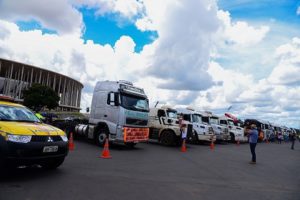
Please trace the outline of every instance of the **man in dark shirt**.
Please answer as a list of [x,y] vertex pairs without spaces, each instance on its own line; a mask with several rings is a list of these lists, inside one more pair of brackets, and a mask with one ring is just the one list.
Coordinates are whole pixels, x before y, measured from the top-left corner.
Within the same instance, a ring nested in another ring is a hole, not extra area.
[[293,131],[290,136],[290,139],[292,143],[291,148],[293,151],[294,149],[294,145],[296,138],[296,133]]
[[258,138],[258,132],[255,124],[251,124],[251,128],[252,129],[248,130],[248,133],[250,148],[252,156],[252,160],[251,160],[250,164],[256,164],[256,155],[255,150]]

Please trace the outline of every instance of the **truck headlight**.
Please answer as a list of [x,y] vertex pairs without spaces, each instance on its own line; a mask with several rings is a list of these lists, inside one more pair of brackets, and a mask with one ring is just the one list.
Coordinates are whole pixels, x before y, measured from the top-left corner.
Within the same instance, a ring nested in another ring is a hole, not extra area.
[[66,136],[60,136],[61,138],[64,142],[68,142],[68,137]]
[[31,137],[33,136],[18,135],[15,135],[7,134],[7,141],[15,142],[20,143],[27,143],[31,141]]

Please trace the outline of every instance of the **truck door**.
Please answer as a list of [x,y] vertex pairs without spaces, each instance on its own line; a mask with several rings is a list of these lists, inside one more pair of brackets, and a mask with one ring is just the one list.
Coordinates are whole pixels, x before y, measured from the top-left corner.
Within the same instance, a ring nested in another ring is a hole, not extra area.
[[160,131],[164,128],[163,122],[163,118],[165,115],[165,114],[164,110],[159,109],[155,115],[156,115],[154,121],[154,127],[151,128],[149,138],[154,139],[159,139],[159,135]]
[[118,93],[110,92],[109,91],[107,98],[107,105],[105,110],[104,108],[104,118],[107,122],[110,130],[110,134],[115,135],[117,131],[117,124],[119,124],[119,106],[117,102],[119,102],[118,97],[119,99],[119,97]]
[[160,109],[159,109],[157,113],[158,118],[159,122],[159,128],[163,128],[166,124],[166,114],[164,110]]

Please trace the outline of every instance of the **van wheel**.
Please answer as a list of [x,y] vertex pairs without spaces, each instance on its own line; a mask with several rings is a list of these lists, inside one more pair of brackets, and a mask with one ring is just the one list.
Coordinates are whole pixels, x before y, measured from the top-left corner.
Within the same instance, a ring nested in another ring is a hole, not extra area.
[[42,163],[41,164],[42,167],[46,169],[55,169],[59,167],[64,161],[65,157],[61,157],[63,158],[57,158],[46,161]]
[[105,143],[106,139],[107,137],[108,139],[108,132],[104,129],[100,129],[99,132],[98,130],[95,138],[95,141],[97,145],[103,147]]
[[162,132],[161,136],[160,141],[163,145],[170,146],[174,144],[175,144],[175,139],[174,135],[171,131],[167,130],[163,132]]
[[235,143],[235,135],[232,133],[230,133],[230,141],[233,143]]

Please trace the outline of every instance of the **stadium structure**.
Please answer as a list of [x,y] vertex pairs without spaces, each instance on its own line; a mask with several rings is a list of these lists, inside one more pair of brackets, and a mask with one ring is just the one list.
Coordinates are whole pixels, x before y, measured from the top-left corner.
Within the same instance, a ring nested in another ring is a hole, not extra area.
[[80,111],[81,91],[83,87],[82,83],[69,77],[52,71],[44,69],[34,66],[6,59],[0,58],[0,95],[12,97],[15,101],[19,102],[23,102],[23,95],[22,91],[30,86],[34,83],[38,83],[45,86],[51,87],[58,95],[60,97],[59,106],[56,110],[59,111]]

